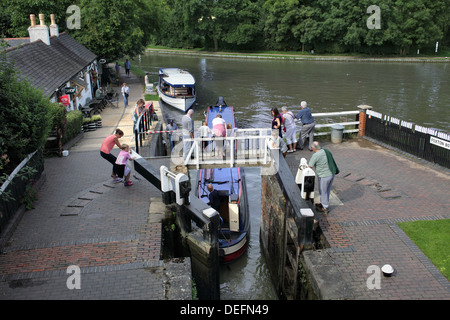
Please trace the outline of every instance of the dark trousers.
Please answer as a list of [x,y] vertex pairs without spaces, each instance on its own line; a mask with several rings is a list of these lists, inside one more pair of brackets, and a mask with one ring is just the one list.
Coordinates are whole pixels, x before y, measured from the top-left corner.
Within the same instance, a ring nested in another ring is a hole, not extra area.
[[116,175],[116,173],[114,169],[114,165],[116,160],[116,157],[112,154],[111,153],[107,154],[101,151],[100,150],[100,154],[102,157],[113,165],[112,174],[115,175]]

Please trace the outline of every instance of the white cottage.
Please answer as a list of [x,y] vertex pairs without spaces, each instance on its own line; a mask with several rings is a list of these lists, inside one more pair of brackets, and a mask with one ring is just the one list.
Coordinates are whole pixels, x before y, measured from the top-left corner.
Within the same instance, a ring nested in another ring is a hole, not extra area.
[[35,15],[30,15],[31,24],[28,28],[30,38],[10,39],[5,39],[11,47],[6,50],[7,60],[13,60],[20,77],[27,79],[32,85],[43,90],[43,92],[51,101],[63,103],[68,110],[78,110],[94,97],[94,90],[99,86],[97,56],[66,33],[60,34],[53,15],[51,15],[51,24],[49,28],[45,24],[43,14],[39,14],[40,23],[36,26]]

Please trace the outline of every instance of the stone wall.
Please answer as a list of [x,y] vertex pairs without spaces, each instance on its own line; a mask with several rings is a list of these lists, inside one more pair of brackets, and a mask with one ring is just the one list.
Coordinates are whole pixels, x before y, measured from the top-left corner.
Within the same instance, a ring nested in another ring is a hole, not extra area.
[[297,295],[298,265],[300,254],[303,250],[313,249],[313,238],[314,216],[301,215],[301,209],[309,209],[309,205],[302,199],[300,190],[284,158],[282,156],[278,158],[277,169],[273,171],[273,174],[264,174],[261,176],[262,194],[260,238],[263,251],[267,259],[268,266],[276,289],[280,298],[295,299]]

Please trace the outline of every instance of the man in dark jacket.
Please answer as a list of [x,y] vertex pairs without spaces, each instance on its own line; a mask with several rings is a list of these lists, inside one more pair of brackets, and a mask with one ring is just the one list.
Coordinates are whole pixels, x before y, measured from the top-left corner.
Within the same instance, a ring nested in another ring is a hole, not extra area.
[[207,187],[208,192],[209,190],[209,197],[208,195],[209,201],[208,205],[209,205],[218,212],[220,213],[219,208],[220,210],[220,199],[219,192],[213,188],[212,184],[208,184]]

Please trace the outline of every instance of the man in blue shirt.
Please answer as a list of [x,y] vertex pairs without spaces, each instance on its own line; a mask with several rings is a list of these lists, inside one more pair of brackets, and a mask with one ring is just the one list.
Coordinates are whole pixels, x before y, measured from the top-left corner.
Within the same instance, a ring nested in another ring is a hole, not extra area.
[[131,67],[130,63],[128,59],[126,59],[126,61],[124,65],[125,67],[125,71],[127,76],[130,77],[130,71]]
[[302,123],[302,126],[299,139],[299,146],[300,150],[303,150],[305,140],[308,135],[309,138],[309,144],[308,149],[312,152],[312,144],[314,141],[314,136],[315,124],[314,119],[311,113],[311,111],[307,106],[306,101],[301,101],[301,109],[295,116],[295,118],[300,119]]

